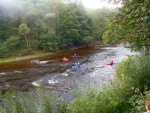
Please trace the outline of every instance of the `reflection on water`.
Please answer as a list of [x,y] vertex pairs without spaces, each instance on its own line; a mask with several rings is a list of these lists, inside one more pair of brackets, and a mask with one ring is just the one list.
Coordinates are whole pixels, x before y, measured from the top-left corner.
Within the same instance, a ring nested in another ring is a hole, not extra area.
[[[61,52],[57,54],[36,59],[30,60],[19,61],[11,63],[0,64],[0,90],[2,90],[14,88],[20,90],[29,90],[27,89],[38,87],[42,85],[48,89],[62,91],[67,91],[73,88],[75,84],[80,85],[78,84],[83,83],[86,81],[91,81],[89,82],[104,84],[109,79],[113,78],[115,74],[115,71],[118,65],[121,61],[122,59],[127,57],[127,55],[134,54],[136,53],[131,53],[130,50],[120,46],[117,47],[107,47],[99,48],[101,47],[93,48],[87,48],[77,49]],[[72,65],[73,67],[75,63],[79,62],[84,65],[80,68],[72,68]],[[62,75],[67,69],[71,70],[71,73],[66,77]],[[62,62],[60,59],[64,57],[71,59],[67,62]],[[114,60],[115,64],[116,65],[110,66],[106,64],[112,60]],[[71,56],[75,54],[75,53],[81,57],[77,58],[71,58]]]

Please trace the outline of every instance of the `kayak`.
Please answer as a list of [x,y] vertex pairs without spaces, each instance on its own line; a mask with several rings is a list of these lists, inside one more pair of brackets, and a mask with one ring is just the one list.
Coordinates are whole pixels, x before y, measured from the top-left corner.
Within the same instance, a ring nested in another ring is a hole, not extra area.
[[72,70],[67,69],[64,73],[61,74],[64,76],[69,76],[69,75],[71,71]]
[[70,75],[66,73],[62,73],[63,76],[68,76]]
[[80,56],[71,56],[71,58],[78,58]]
[[62,61],[68,61],[70,59],[64,58],[62,58]]
[[64,76],[68,76],[70,74],[65,73]]
[[84,65],[77,66],[79,65],[75,66],[72,66],[72,68],[80,68]]
[[111,65],[111,67],[114,63],[115,65],[114,61],[112,61],[106,65]]

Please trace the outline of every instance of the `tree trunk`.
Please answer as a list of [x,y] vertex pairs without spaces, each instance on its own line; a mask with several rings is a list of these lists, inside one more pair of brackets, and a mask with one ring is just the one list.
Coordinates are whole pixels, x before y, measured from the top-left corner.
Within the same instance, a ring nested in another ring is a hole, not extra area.
[[27,46],[27,50],[29,47],[28,40],[25,32],[24,36],[25,35],[26,44]]

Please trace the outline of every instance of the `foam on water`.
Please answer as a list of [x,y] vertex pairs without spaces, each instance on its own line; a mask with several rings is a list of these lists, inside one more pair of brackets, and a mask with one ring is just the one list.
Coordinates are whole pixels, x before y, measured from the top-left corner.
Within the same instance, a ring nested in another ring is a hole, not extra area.
[[53,80],[48,80],[49,85],[50,84],[54,84],[59,82],[59,81],[52,79]]

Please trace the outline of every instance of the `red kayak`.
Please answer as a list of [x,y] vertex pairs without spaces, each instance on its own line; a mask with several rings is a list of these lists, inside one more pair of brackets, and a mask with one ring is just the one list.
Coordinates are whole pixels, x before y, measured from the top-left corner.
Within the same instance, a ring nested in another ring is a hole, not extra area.
[[112,61],[106,65],[111,65],[111,67],[114,63],[115,65],[114,61]]

